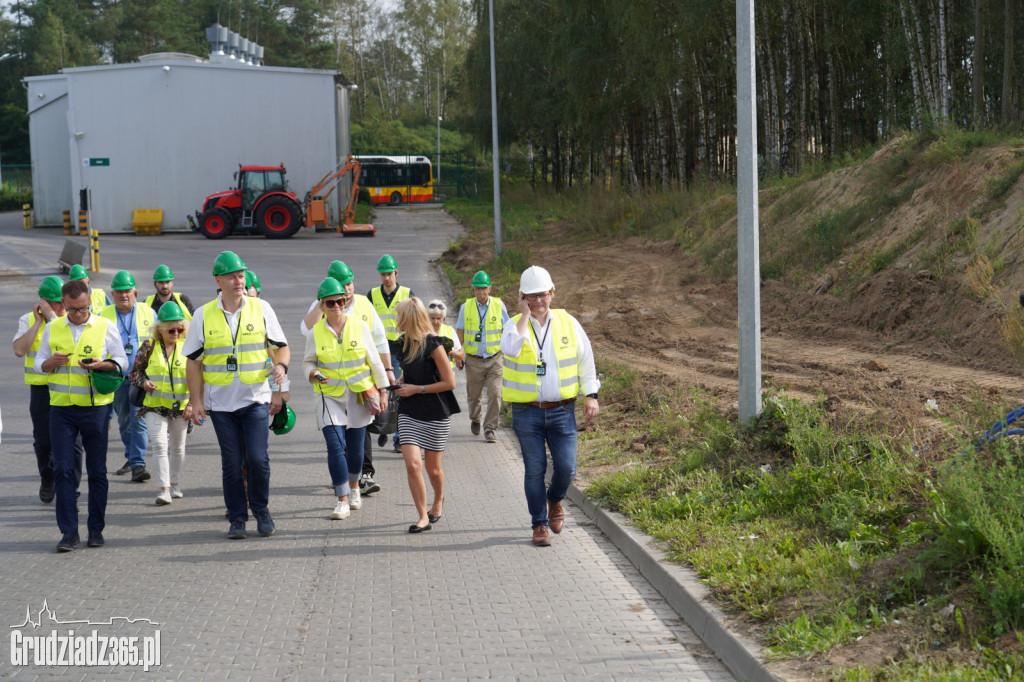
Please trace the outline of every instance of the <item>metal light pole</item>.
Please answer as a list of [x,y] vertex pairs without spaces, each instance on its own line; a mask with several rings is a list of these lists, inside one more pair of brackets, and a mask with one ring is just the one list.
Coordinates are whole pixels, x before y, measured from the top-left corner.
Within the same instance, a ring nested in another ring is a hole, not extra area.
[[442,118],[440,112],[441,95],[440,86],[440,72],[424,69],[423,70],[424,73],[434,73],[437,77],[437,151],[436,174],[435,182],[440,185],[441,179],[441,161],[440,157],[441,151],[441,122]]
[[761,359],[758,195],[756,119],[754,0],[736,0],[737,49],[737,129],[738,271],[739,416],[741,423],[747,424],[761,412]]
[[494,215],[495,247],[495,258],[500,257],[502,249],[501,213],[500,200],[500,179],[498,137],[498,128],[496,82],[494,23],[494,17],[493,0],[488,0],[489,12],[491,96],[492,136]]

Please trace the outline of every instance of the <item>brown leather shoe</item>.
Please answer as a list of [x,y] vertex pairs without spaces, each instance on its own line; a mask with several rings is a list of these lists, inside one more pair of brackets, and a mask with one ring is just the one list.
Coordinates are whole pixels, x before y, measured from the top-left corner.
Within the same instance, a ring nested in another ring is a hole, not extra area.
[[532,541],[534,545],[542,547],[550,546],[550,539],[547,527],[542,525],[533,528],[533,534]]
[[564,521],[565,517],[563,508],[561,502],[548,502],[548,512],[550,528],[552,532],[559,534],[562,530],[564,526]]

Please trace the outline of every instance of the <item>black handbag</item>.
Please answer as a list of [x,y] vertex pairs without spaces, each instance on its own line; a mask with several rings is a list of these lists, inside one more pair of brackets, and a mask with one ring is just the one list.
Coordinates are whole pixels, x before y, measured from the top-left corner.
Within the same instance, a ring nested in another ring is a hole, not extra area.
[[128,399],[131,406],[138,407],[143,407],[146,395],[146,391],[140,387],[130,383],[128,394]]

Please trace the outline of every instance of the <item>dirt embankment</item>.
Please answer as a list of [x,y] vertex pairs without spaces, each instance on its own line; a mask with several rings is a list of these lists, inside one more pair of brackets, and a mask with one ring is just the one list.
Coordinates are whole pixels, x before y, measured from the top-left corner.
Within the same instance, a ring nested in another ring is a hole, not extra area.
[[[813,222],[838,207],[859,205],[873,211],[838,258],[817,269],[799,269],[765,282],[761,289],[762,365],[764,384],[809,397],[824,393],[833,405],[895,409],[912,429],[935,422],[925,403],[934,398],[941,414],[978,390],[1018,403],[1023,397],[1021,374],[1003,340],[999,323],[1017,304],[1017,292],[1024,290],[1024,265],[1018,255],[1024,239],[1018,235],[1019,216],[1024,214],[1024,181],[1018,182],[996,203],[990,198],[989,183],[1017,161],[1021,149],[978,149],[952,162],[926,163],[901,151],[897,140],[860,166],[834,172],[790,191],[805,199],[780,218],[771,206],[786,199],[786,193],[766,192],[762,194],[762,262],[766,260],[765,248],[794,242]],[[737,297],[735,279],[711,277],[697,254],[668,243],[653,243],[637,238],[580,246],[575,239],[563,238],[561,225],[552,225],[544,242],[530,244],[531,262],[550,268],[557,286],[555,305],[576,313],[588,332],[599,356],[618,360],[640,369],[662,372],[689,385],[704,387],[730,404],[737,396]],[[978,287],[975,268],[980,254],[994,264],[995,274]],[[886,266],[873,273],[870,260],[885,252],[896,254]],[[895,163],[904,164],[890,182],[878,180]],[[880,188],[891,197],[874,209],[872,203]],[[722,233],[735,232],[735,217],[716,228]]]

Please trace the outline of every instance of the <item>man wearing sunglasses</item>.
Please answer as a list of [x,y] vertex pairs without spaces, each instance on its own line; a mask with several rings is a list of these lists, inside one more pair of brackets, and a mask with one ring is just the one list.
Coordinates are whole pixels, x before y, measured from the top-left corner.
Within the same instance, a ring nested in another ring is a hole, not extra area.
[[[496,432],[499,425],[502,368],[500,346],[502,330],[509,317],[504,303],[499,299],[491,297],[491,279],[485,271],[478,271],[472,281],[474,297],[466,300],[460,308],[455,329],[465,351],[465,363],[467,394],[470,411],[471,432],[475,436],[480,434],[482,415],[485,440],[490,443],[496,442]],[[487,395],[485,412],[483,396],[485,389]]]
[[[550,546],[549,529],[558,535],[564,526],[564,511],[561,505],[576,472],[577,432],[574,402],[580,393],[585,394],[583,413],[587,422],[597,416],[600,382],[597,378],[590,341],[579,322],[564,310],[550,308],[555,287],[548,271],[540,266],[532,266],[523,272],[520,282],[519,313],[505,324],[500,343],[503,357],[502,397],[510,406],[514,430],[519,440],[524,464],[524,487],[533,528],[532,543],[537,546]],[[546,448],[550,451],[552,469],[551,484],[545,487]]]
[[115,325],[105,318],[91,314],[89,288],[82,280],[75,280],[62,285],[62,299],[67,315],[50,322],[45,328],[36,357],[35,369],[48,375],[50,403],[50,433],[54,470],[57,522],[63,536],[56,548],[61,552],[71,552],[79,542],[75,465],[75,442],[80,437],[85,449],[85,462],[88,479],[88,547],[102,547],[105,542],[103,535],[108,488],[106,463],[109,407],[113,400],[113,393],[101,394],[93,388],[90,371],[125,372],[129,367],[120,336]]
[[[210,416],[220,447],[222,463],[222,485],[230,524],[228,539],[245,539],[249,507],[256,519],[258,534],[270,537],[276,530],[269,508],[270,466],[268,452],[270,417],[278,413],[287,399],[290,350],[275,312],[267,301],[246,295],[246,264],[234,252],[224,251],[215,260],[212,273],[220,293],[218,298],[197,309],[187,333],[183,351],[188,359],[186,369],[193,424],[200,425]],[[276,364],[268,374],[266,365],[268,344],[276,347]],[[243,483],[243,464],[247,469],[248,487]],[[267,377],[273,377],[276,388],[271,390]]]

